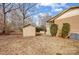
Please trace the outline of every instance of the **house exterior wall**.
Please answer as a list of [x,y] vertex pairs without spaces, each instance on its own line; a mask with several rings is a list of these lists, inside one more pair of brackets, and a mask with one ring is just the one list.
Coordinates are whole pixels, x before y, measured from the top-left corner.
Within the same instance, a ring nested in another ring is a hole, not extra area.
[[[59,36],[63,25],[63,23],[69,23],[71,28],[70,31],[70,33],[73,33],[79,34],[79,8],[75,9],[72,9],[68,11],[56,19],[55,18],[55,23],[58,24],[58,31],[57,36]],[[50,24],[47,24],[47,29],[48,28],[50,28],[50,26],[48,26]],[[76,34],[74,37],[71,35],[71,38],[75,38]],[[77,39],[79,39],[79,36],[77,34]],[[50,30],[47,30],[48,34]],[[53,20],[52,18],[51,20]],[[75,34],[73,34],[73,35],[74,35]]]
[[70,33],[78,33],[79,35],[79,15],[75,15],[77,16],[74,16],[66,18],[60,19],[55,21],[56,24],[58,24],[58,29],[59,27],[58,33],[59,35],[61,28],[62,30],[63,23],[69,23],[70,25]]
[[46,23],[46,35],[51,35],[50,30],[51,23],[50,25],[50,23]]
[[36,28],[32,26],[26,26],[28,27],[24,27],[23,30],[23,37],[34,36],[36,35]]

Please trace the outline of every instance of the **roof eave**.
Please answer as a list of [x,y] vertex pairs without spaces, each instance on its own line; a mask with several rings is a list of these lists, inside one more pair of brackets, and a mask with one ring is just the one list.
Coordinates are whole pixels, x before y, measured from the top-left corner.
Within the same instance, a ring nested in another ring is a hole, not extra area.
[[[71,9],[79,8],[79,6],[73,6],[63,11],[58,14],[47,21],[47,22],[51,22],[60,16],[65,13]],[[53,20],[52,21],[52,19],[53,19]]]

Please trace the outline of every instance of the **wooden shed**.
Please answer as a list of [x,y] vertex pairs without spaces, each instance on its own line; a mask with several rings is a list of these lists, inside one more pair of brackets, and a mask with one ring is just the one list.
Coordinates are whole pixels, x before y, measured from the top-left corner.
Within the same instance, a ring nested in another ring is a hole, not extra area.
[[23,37],[35,36],[36,34],[36,29],[33,25],[29,24],[23,27]]

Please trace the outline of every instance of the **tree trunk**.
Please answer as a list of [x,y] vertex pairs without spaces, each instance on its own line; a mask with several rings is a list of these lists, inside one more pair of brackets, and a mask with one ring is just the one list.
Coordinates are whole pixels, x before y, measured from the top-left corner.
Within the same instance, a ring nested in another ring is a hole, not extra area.
[[3,29],[3,34],[7,33],[6,32],[6,19],[5,8],[5,3],[3,3],[3,20],[4,24]]

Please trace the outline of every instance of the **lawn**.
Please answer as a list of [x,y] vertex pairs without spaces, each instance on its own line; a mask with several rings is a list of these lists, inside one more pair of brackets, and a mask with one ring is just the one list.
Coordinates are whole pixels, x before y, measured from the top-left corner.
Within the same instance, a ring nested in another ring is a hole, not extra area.
[[0,35],[0,54],[3,55],[33,55],[31,54],[36,55],[42,55],[40,54],[45,55],[60,55],[69,54],[67,55],[75,54],[79,54],[79,41],[71,39],[65,39],[58,37],[44,36],[46,35],[42,36],[31,37],[27,37],[23,38],[22,35]]

